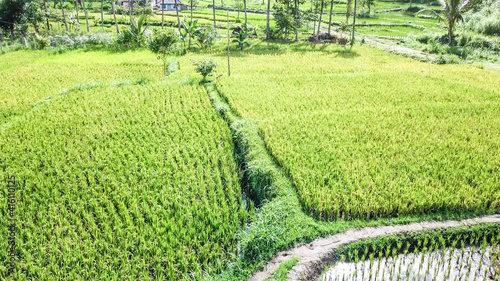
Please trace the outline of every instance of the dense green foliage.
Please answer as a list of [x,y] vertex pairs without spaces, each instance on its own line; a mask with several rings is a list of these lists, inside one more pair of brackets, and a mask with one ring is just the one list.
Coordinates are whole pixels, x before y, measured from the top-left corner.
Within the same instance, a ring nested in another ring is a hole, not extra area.
[[[16,201],[18,261],[15,280],[53,280],[58,279],[85,280],[134,280],[139,277],[146,280],[157,279],[179,280],[204,271],[220,269],[224,261],[236,253],[237,234],[240,222],[240,190],[233,154],[233,146],[228,127],[212,108],[203,87],[180,84],[179,77],[169,83],[142,79],[135,83],[87,83],[61,91],[53,84],[50,98],[43,99],[15,118],[2,124],[0,152],[0,178],[15,175],[19,183]],[[7,239],[0,239],[0,279],[6,279]],[[8,220],[6,200],[0,200],[0,236],[6,237]],[[50,57],[43,62],[54,75],[61,66],[68,66],[64,54],[56,59]],[[75,60],[84,59],[91,65],[101,58],[98,53],[73,54]],[[50,80],[33,81],[30,86],[50,84]],[[108,68],[95,69],[94,75],[106,75]],[[120,54],[113,59],[126,62],[129,54]],[[1,198],[7,198],[7,188],[2,184]],[[74,76],[80,68],[69,69]],[[139,53],[138,58],[148,58],[147,54]]]
[[498,113],[500,109],[498,83],[500,75],[468,67],[437,67],[372,51],[359,47],[356,52],[322,53],[285,53],[277,55],[247,55],[234,62],[234,75],[218,84],[221,92],[243,117],[258,120],[260,130],[269,150],[293,180],[305,211],[319,218],[330,219],[368,218],[440,211],[487,210],[498,209],[500,202],[499,152],[496,144],[500,136],[496,128],[500,123]]

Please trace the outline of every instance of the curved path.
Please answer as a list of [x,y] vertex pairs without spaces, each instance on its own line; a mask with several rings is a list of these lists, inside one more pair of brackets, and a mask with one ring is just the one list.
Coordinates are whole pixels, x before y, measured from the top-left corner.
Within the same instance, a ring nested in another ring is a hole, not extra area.
[[352,229],[345,232],[316,239],[312,242],[307,244],[301,244],[289,250],[280,252],[262,269],[246,280],[249,281],[258,281],[263,280],[271,276],[281,263],[293,257],[298,257],[298,263],[289,271],[288,280],[315,280],[320,276],[321,272],[326,266],[332,262],[333,252],[335,249],[345,245],[359,240],[368,239],[384,236],[402,234],[410,232],[417,232],[427,230],[436,230],[450,228],[456,228],[462,226],[468,226],[485,223],[500,223],[500,214],[496,214],[458,221],[427,221],[402,225],[397,225],[373,227],[369,227],[358,229]]

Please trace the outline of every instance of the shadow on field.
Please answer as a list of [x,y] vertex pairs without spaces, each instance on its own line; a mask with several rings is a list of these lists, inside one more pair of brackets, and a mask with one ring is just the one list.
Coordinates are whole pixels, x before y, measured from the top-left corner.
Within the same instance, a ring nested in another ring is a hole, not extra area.
[[[252,42],[251,46],[247,47],[242,51],[237,48],[234,44],[230,45],[230,57],[244,57],[250,55],[270,55],[268,54],[276,55],[283,54],[291,51],[296,52],[320,52],[326,54],[337,54],[338,57],[349,59],[359,56],[358,52],[349,48],[335,44],[314,44],[309,42],[301,41],[297,42],[280,40],[270,40],[266,41],[262,40],[257,42]],[[212,53],[214,56],[227,57],[227,45],[225,49],[219,49]]]

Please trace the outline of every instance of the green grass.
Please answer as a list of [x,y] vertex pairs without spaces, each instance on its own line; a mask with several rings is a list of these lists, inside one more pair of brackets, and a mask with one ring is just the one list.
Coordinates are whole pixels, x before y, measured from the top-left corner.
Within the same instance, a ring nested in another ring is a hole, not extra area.
[[[226,124],[212,108],[204,88],[186,78],[195,74],[188,66],[166,79],[160,79],[161,63],[149,52],[142,51],[118,53],[76,51],[59,56],[44,52],[13,52],[0,57],[2,76],[8,75],[1,85],[10,91],[1,90],[4,109],[17,108],[22,111],[14,118],[4,120],[0,134],[0,179],[15,176],[18,181],[16,203],[17,230],[16,235],[17,252],[16,273],[11,280],[137,280],[180,280],[204,272],[215,272],[237,253],[237,238],[240,222],[241,191],[235,161],[231,134]],[[0,236],[8,236],[7,187],[2,184],[0,206]],[[8,239],[0,239],[0,279],[7,279]],[[9,63],[17,57],[22,59],[16,63]]]
[[496,85],[500,75],[465,66],[435,66],[394,56],[359,46],[352,53],[333,47],[327,52],[312,53],[288,52],[274,54],[240,53],[232,60],[232,78],[220,81],[219,89],[241,116],[256,121],[268,148],[293,181],[305,211],[321,219],[340,219],[367,218],[428,213],[439,211],[490,210],[498,209],[500,200],[499,177],[500,152],[498,148],[500,119],[497,113],[500,109],[500,93]]
[[278,268],[271,278],[266,279],[266,281],[286,281],[288,277],[288,273],[293,266],[298,262],[298,257],[294,257],[280,264]]

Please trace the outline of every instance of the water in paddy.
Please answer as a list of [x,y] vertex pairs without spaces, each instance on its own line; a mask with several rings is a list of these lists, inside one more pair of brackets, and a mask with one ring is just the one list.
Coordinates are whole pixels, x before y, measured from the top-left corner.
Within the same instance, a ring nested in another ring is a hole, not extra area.
[[463,249],[459,248],[453,248],[423,253],[400,254],[393,257],[368,259],[364,261],[354,262],[338,262],[323,275],[322,281],[367,281],[371,280],[406,281],[463,281],[467,280],[474,281],[496,281],[500,280],[500,260],[498,256],[498,246],[494,249],[490,246],[480,248],[468,246]]

